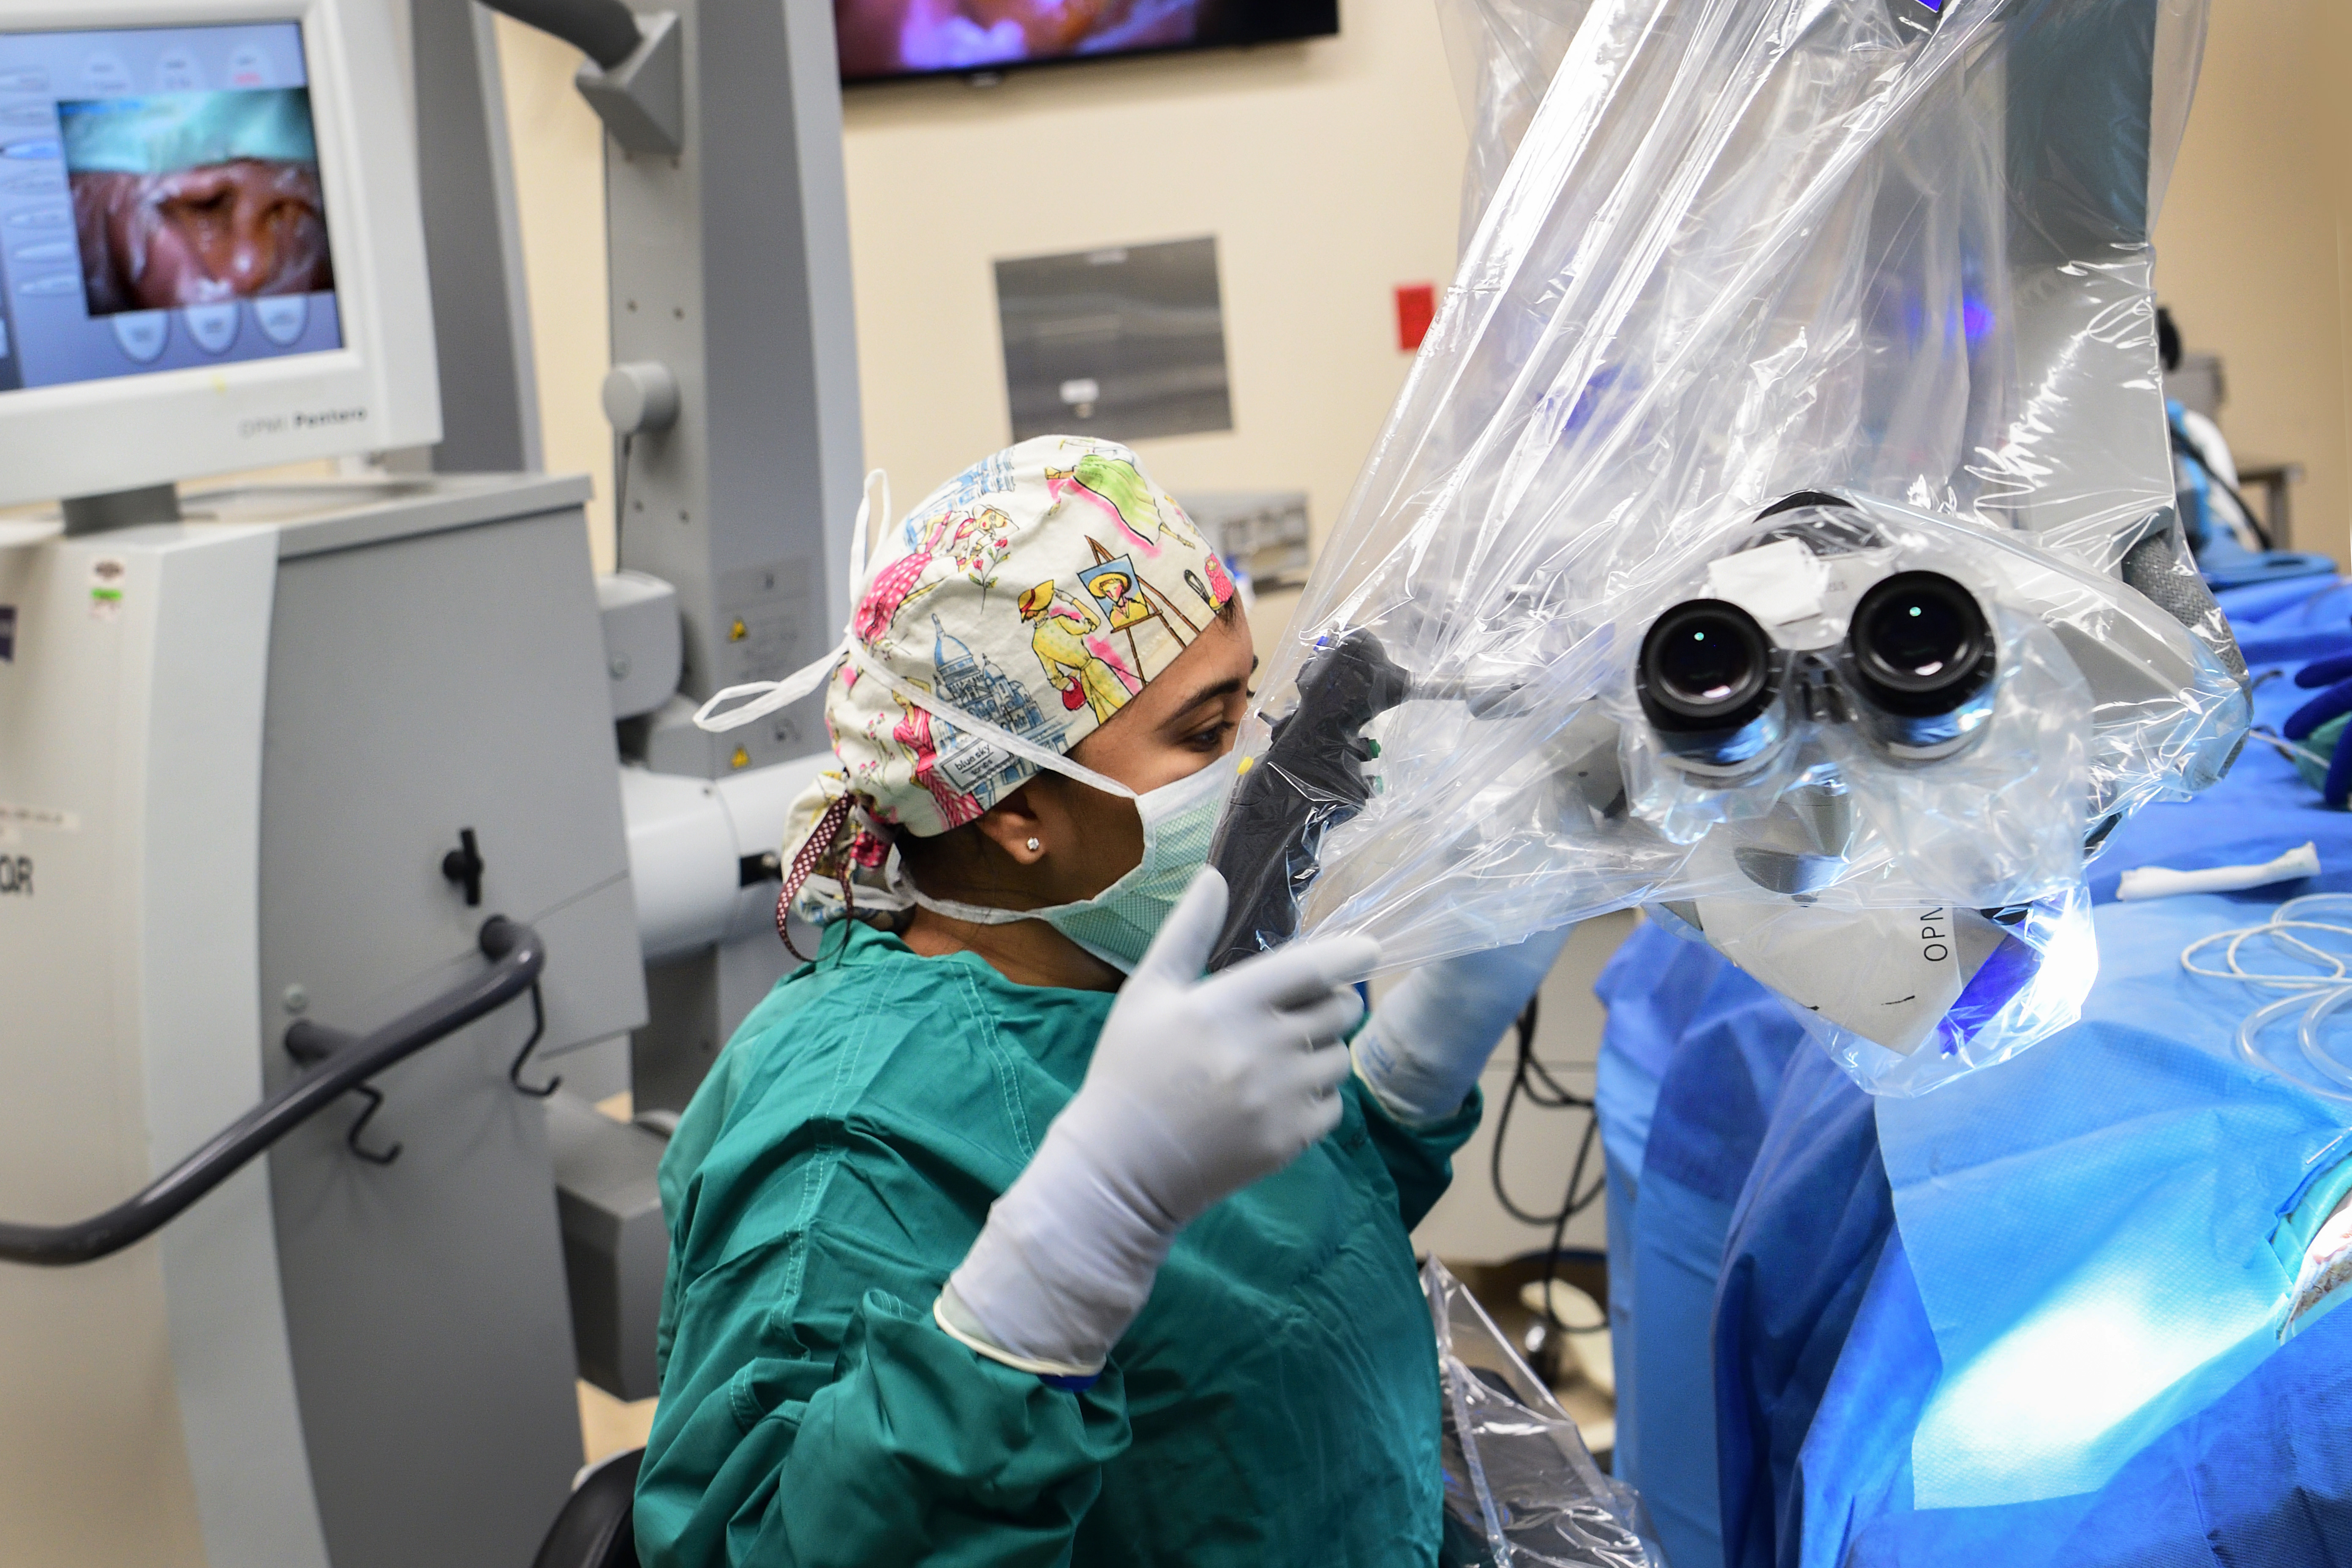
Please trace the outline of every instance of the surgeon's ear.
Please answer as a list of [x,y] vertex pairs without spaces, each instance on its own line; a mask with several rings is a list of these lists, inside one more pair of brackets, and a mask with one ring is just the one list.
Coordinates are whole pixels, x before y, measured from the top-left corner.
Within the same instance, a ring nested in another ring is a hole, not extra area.
[[1034,795],[1040,781],[1034,779],[1020,786],[977,819],[973,826],[989,840],[1017,864],[1025,867],[1037,865],[1051,850],[1051,834],[1038,810],[1040,803]]

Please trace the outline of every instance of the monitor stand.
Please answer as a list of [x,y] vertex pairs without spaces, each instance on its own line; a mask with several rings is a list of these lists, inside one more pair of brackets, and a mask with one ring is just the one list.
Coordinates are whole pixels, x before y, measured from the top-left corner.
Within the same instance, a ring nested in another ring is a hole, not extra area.
[[76,537],[146,524],[177,522],[183,519],[175,485],[166,483],[149,487],[65,499],[61,504],[66,536]]

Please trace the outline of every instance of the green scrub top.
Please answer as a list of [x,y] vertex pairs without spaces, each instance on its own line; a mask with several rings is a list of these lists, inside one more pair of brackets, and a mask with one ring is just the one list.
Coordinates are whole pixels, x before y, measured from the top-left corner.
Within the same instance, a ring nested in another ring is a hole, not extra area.
[[1389,1565],[1434,1563],[1441,1529],[1440,1389],[1432,1333],[1407,1234],[1450,1181],[1449,1158],[1477,1124],[1477,1096],[1435,1129],[1407,1131],[1350,1079],[1339,1128],[1288,1168],[1221,1202],[1181,1233],[1144,1308],[1091,1389],[1065,1392],[973,1352],[936,1327],[932,1301],[1083,1077],[1113,995],[1013,984],[971,953],[923,958],[891,936],[846,921],[818,960],[781,982],[738,1031],[681,1119],[660,1172],[672,1246],[659,1332],[662,1394],[638,1483],[635,1529],[646,1568],[962,1565]]

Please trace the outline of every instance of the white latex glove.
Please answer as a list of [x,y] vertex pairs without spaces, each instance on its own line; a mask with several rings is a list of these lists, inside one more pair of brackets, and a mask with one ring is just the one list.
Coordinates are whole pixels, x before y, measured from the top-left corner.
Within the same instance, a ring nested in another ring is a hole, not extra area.
[[1227,910],[1226,884],[1214,869],[1202,870],[1120,991],[1078,1091],[1051,1124],[1028,1168],[993,1205],[986,1225],[934,1308],[940,1326],[982,1352],[1029,1372],[1077,1377],[1096,1373],[1142,1305],[1177,1231],[1222,1198],[1287,1164],[1337,1126],[1350,1059],[1339,1043],[1362,1015],[1352,983],[1378,963],[1378,943],[1361,937],[1298,941],[1203,979],[1202,970]]
[[1356,1070],[1383,1107],[1406,1126],[1423,1126],[1444,1119],[1459,1109],[1505,1032],[1550,971],[1572,925],[1537,933],[1517,944],[1436,961],[1416,969],[1389,991],[1352,1047]]

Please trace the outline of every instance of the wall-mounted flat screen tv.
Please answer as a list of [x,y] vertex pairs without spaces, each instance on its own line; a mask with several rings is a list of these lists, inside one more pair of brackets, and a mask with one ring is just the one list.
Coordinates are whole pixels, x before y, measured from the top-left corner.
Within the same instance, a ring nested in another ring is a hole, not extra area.
[[1223,47],[1337,34],[1339,0],[834,0],[844,82],[866,82],[920,76],[994,72],[1016,67],[1128,55]]

